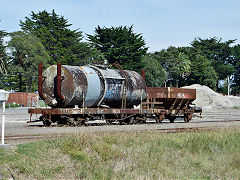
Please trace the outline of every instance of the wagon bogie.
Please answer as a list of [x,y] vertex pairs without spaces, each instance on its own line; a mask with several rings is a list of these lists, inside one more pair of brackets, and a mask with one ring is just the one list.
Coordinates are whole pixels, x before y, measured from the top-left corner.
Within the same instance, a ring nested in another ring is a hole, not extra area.
[[165,118],[165,113],[160,113],[162,114],[155,114],[155,117],[156,123],[161,123]]
[[44,127],[45,126],[50,126],[52,123],[48,116],[46,116],[42,115],[42,117],[41,115],[39,119],[43,122]]
[[176,121],[176,116],[171,116],[171,114],[168,118],[170,122],[170,123],[174,123],[175,119]]

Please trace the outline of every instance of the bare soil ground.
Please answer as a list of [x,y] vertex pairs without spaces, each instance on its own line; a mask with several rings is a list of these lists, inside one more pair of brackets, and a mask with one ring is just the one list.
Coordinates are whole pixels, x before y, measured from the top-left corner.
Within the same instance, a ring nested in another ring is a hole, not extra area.
[[[66,134],[77,133],[82,133],[86,132],[90,133],[99,132],[108,132],[121,131],[125,132],[134,131],[152,131],[152,130],[165,132],[171,132],[178,131],[186,129],[198,129],[205,128],[203,129],[226,128],[236,126],[240,127],[240,109],[209,109],[203,110],[202,117],[200,117],[198,113],[189,123],[184,123],[183,119],[178,118],[175,123],[170,123],[166,120],[159,124],[154,123],[154,121],[149,120],[149,122],[145,124],[125,125],[107,125],[101,122],[94,123],[87,126],[75,127],[58,127],[54,125],[51,127],[44,127],[41,122],[35,123],[26,123],[29,119],[29,115],[27,112],[28,108],[25,107],[21,108],[12,108],[6,109],[6,128],[5,132],[6,138],[5,142],[9,144],[23,143],[23,142],[53,137],[62,136]],[[38,116],[33,115],[33,120],[37,120]],[[2,113],[0,110],[0,123],[2,119]]]

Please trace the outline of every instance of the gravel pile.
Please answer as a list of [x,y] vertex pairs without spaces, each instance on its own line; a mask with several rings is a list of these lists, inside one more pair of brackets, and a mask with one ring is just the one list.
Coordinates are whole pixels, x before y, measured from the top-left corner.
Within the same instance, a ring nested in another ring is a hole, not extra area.
[[194,84],[190,86],[181,87],[184,88],[196,89],[197,93],[196,99],[193,103],[200,107],[208,109],[217,108],[227,108],[240,107],[240,97],[232,96],[225,96],[218,93],[209,88],[210,87],[200,85],[198,84]]

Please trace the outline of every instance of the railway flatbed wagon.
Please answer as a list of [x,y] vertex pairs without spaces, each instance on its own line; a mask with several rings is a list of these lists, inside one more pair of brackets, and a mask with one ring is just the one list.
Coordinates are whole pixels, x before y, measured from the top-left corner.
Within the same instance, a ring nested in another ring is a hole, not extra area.
[[[176,110],[154,109],[120,109],[88,108],[54,108],[56,109],[48,108],[30,108],[28,111],[31,117],[34,114],[40,114],[41,116],[39,120],[43,122],[44,125],[48,126],[52,123],[64,124],[76,126],[86,124],[84,123],[88,121],[99,120],[105,120],[107,124],[111,124],[114,122],[118,122],[121,124],[131,124],[142,123],[146,122],[147,118],[155,118],[157,123],[160,123],[164,119],[169,119],[172,123],[178,117],[183,117],[185,122],[189,122],[192,117],[192,114],[195,112],[194,109]],[[37,122],[35,121],[31,121],[31,118],[29,122]]]
[[42,121],[44,125],[48,126],[52,123],[74,125],[74,126],[83,124],[88,121],[97,120],[104,120],[109,124],[116,122],[123,124],[130,124],[146,122],[147,118],[155,118],[158,124],[164,119],[169,119],[171,123],[178,117],[183,117],[185,122],[190,122],[193,113],[197,111],[191,104],[196,98],[196,90],[192,89],[186,89],[167,87],[146,87],[144,78],[134,71],[124,70],[118,65],[114,65],[119,69],[109,69],[107,65],[83,66],[63,66],[59,63],[48,68],[43,73],[43,65],[39,63],[38,86],[40,96],[50,108],[29,108],[30,117],[34,114],[41,114],[39,121]]

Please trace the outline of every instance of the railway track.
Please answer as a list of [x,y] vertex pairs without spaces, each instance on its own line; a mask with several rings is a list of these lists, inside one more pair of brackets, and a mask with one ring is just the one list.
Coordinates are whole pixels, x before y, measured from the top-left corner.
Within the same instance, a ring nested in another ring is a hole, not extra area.
[[55,134],[55,135],[50,134],[52,135],[47,136],[49,135],[17,135],[9,136],[5,136],[5,140],[7,143],[17,141],[21,143],[22,142],[36,140],[40,140],[49,139],[62,137],[65,135],[59,135]]
[[[5,136],[6,143],[7,142],[18,141],[23,142],[27,140],[38,140],[47,139],[58,138],[66,136],[71,135],[71,133],[66,133],[68,134],[53,134],[45,135],[47,134],[31,135],[33,134],[25,135],[9,135]],[[211,126],[207,127],[184,127],[178,128],[180,127],[174,128],[162,128],[152,129],[153,132],[168,133],[175,133],[190,132],[194,132],[206,130],[216,130],[226,128],[223,126]],[[130,132],[138,132],[140,133],[149,132],[149,130],[133,130]],[[98,133],[105,133],[110,132],[108,131],[95,131]],[[223,122],[227,122],[240,121],[240,120],[234,120],[230,121],[220,121]],[[87,132],[87,131],[83,133],[92,133],[91,131]],[[193,122],[196,123],[203,123],[201,122]],[[116,132],[114,131],[110,131],[112,133]],[[121,129],[119,132],[123,132]],[[83,132],[79,132],[80,135]],[[123,126],[125,125],[120,125]],[[76,134],[75,132],[74,134]]]
[[[41,122],[28,124],[25,122],[29,120],[29,114],[27,113],[27,109],[7,109],[6,118],[6,134],[5,139],[7,144],[18,144],[46,139],[62,137],[68,135],[74,134],[89,133],[104,133],[111,132],[109,133],[120,132],[133,132],[142,133],[147,132],[172,133],[191,132],[195,132],[205,130],[213,130],[221,128],[236,127],[240,127],[240,110],[221,110],[217,111],[215,110],[202,113],[201,118],[199,115],[195,116],[189,123],[185,123],[183,119],[176,119],[175,123],[169,123],[169,120],[165,120],[161,123],[156,123],[153,119],[144,124],[124,125],[112,124],[114,125],[107,125],[102,121],[101,123],[96,121],[95,123],[91,124],[87,124],[87,126],[73,127],[63,126],[59,126],[55,124],[51,127],[44,127]],[[34,119],[38,119],[38,117],[34,117]],[[1,121],[1,115],[0,117],[0,123]]]
[[[156,123],[156,121],[155,120],[151,120],[143,123],[129,124],[122,124],[118,123],[112,124],[108,124],[104,121],[98,120],[100,121],[95,122],[93,121],[84,125],[78,126],[77,127],[85,126],[113,126],[120,125],[118,126],[130,125],[128,126],[139,124],[158,124],[158,125],[170,123],[169,120],[166,119],[160,123]],[[191,121],[188,123],[187,124],[193,124],[210,123],[214,123],[227,122],[225,123],[232,122],[240,122],[240,119],[232,120],[234,119],[229,120],[223,119],[217,120],[209,120],[195,121]],[[55,124],[51,126],[54,127],[75,127],[77,126],[75,126],[61,125]],[[178,120],[175,122],[170,124],[179,123],[186,124],[183,120]]]
[[202,121],[192,122],[191,121],[188,123],[213,123],[226,122],[236,122],[240,121],[240,119],[238,120],[216,120],[218,121],[214,120],[216,121],[212,120],[206,120]]

